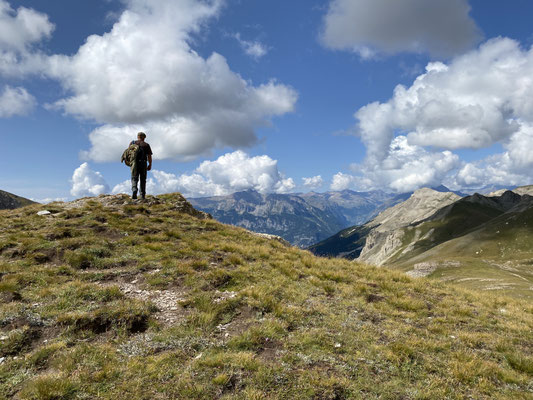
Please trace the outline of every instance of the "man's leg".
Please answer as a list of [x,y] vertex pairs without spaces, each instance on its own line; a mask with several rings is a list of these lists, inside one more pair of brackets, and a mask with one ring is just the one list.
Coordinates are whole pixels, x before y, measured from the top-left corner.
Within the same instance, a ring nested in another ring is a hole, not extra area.
[[[136,174],[132,172],[131,180],[132,188],[132,199],[137,199],[138,183],[139,178],[139,174],[137,172]],[[141,182],[141,186],[142,188],[142,184]]]
[[146,186],[147,172],[146,167],[140,170],[140,188],[141,198],[144,199],[146,194]]

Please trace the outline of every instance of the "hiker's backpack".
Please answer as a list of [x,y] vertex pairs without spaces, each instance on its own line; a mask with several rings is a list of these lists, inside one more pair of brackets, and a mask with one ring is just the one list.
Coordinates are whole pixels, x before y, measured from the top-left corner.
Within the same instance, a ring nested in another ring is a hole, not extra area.
[[141,149],[139,145],[134,141],[132,142],[131,142],[129,146],[123,153],[121,158],[121,162],[124,162],[126,166],[131,167],[136,160],[138,160],[138,159],[140,155]]

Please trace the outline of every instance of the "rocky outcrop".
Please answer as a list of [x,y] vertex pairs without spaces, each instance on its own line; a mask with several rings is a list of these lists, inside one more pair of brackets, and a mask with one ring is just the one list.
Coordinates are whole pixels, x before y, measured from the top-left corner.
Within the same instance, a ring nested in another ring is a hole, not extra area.
[[62,204],[65,209],[72,209],[84,207],[91,202],[96,202],[107,208],[113,208],[123,212],[124,206],[135,204],[139,204],[145,205],[148,207],[161,204],[171,205],[174,211],[175,210],[182,213],[191,215],[200,219],[211,219],[212,215],[196,209],[179,193],[173,193],[157,196],[148,195],[145,200],[132,200],[131,197],[125,194],[109,195],[103,194],[96,197],[89,197],[81,198],[71,202]]
[[416,190],[411,197],[406,201],[388,209],[383,212],[367,224],[370,229],[365,245],[362,250],[358,260],[377,265],[382,265],[405,244],[403,239],[405,234],[404,228],[408,226],[424,220],[434,214],[440,209],[459,200],[460,196],[451,192],[441,192],[427,188]]
[[528,186],[523,186],[512,189],[502,189],[495,191],[492,192],[487,195],[487,197],[498,197],[505,193],[505,192],[510,190],[511,191],[519,195],[528,195],[533,196],[533,185],[526,185]]

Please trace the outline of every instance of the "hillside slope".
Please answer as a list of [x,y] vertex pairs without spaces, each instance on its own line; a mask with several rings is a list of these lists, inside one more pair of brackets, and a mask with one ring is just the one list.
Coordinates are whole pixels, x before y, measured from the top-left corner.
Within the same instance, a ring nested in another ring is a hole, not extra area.
[[333,236],[308,248],[315,254],[325,256],[343,257],[351,259],[358,258],[366,262],[377,265],[383,265],[398,249],[402,244],[404,232],[403,228],[409,225],[426,219],[441,208],[454,202],[461,197],[451,192],[442,192],[427,188],[416,191],[406,200],[383,211],[373,219],[362,226],[357,226],[345,229]]
[[31,200],[24,198],[2,190],[0,190],[0,210],[7,209],[13,209],[26,206],[26,205],[35,204],[35,202]]
[[[533,360],[533,304],[460,290],[427,280],[410,278],[403,273],[367,266],[345,260],[316,258],[310,253],[213,220],[193,209],[178,193],[156,197],[148,196],[148,202],[132,204],[126,195],[82,199],[75,202],[32,206],[0,213],[0,398],[35,399],[115,399],[122,396],[131,399],[444,399],[528,399],[532,396]],[[36,215],[45,208],[50,214]]]
[[402,245],[398,247],[397,252],[387,260],[388,265],[393,265],[411,258],[445,242],[462,236],[510,210],[522,201],[522,196],[507,190],[502,195],[495,197],[487,197],[477,194],[465,197],[447,206],[443,207],[426,219],[410,224],[403,229]]
[[[533,298],[533,197],[526,195],[522,196],[516,195],[519,200],[505,211],[501,212],[472,229],[468,230],[461,235],[456,235],[431,246],[428,251],[409,254],[404,258],[400,258],[395,262],[396,266],[414,276],[427,276],[460,284],[469,288],[510,293],[517,297]],[[428,229],[422,225],[419,229]]]

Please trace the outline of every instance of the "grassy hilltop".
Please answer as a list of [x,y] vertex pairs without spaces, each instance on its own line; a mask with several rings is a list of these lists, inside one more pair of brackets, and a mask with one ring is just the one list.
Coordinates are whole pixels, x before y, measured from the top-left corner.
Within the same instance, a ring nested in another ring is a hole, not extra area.
[[[126,196],[108,196],[0,212],[0,398],[41,399],[177,399],[533,399],[533,304],[488,293],[476,293],[424,279],[413,279],[402,273],[337,259],[322,259],[271,238],[260,237],[245,230],[218,223],[193,209],[179,194],[150,197],[147,204],[130,204]],[[40,216],[36,212],[46,209],[52,214]]]

